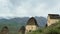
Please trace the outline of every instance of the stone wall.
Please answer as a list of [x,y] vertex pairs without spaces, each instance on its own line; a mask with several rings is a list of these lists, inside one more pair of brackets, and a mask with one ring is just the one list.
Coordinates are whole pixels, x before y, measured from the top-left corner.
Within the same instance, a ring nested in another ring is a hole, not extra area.
[[50,19],[50,16],[48,16],[47,22],[47,26],[49,26],[53,24],[58,22],[60,19]]
[[26,31],[24,32],[29,32],[37,30],[37,26],[35,25],[27,25],[26,27]]

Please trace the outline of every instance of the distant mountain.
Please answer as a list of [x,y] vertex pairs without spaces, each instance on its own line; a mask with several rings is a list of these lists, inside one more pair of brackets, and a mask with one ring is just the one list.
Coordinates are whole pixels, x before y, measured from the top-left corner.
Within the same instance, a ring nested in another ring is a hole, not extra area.
[[35,17],[39,26],[42,27],[40,26],[44,27],[46,25],[47,21],[48,20],[44,17]]
[[[26,25],[27,21],[28,21],[29,17],[25,17],[21,18],[20,17],[16,17],[16,18],[9,19],[5,19],[5,18],[0,19],[0,24],[4,24],[15,25]],[[35,17],[35,19],[36,19],[39,26],[45,26],[46,22],[47,24],[47,19],[44,17]]]

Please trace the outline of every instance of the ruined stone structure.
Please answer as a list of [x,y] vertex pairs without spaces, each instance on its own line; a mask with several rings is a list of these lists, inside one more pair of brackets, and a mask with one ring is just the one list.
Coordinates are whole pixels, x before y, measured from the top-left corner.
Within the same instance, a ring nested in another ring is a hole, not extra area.
[[47,26],[49,26],[59,21],[60,19],[60,15],[58,14],[48,14]]
[[20,34],[25,34],[25,27],[23,25],[18,32]]
[[6,26],[4,26],[1,31],[1,34],[8,34],[9,32],[8,27]]
[[26,29],[25,32],[30,32],[34,31],[38,29],[38,25],[36,19],[33,17],[31,17],[28,21],[25,28]]

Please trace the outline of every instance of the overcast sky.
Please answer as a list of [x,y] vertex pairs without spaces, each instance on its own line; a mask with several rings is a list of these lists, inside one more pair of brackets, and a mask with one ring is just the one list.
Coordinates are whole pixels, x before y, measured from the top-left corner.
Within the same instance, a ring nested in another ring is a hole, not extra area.
[[0,0],[0,17],[19,17],[32,16],[42,16],[47,17],[47,15],[51,13],[51,14],[54,13],[60,14],[60,0]]

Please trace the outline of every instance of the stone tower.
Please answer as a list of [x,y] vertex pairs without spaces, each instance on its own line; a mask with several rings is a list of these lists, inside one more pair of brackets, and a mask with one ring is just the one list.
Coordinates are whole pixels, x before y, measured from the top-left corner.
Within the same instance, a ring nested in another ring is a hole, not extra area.
[[26,29],[25,32],[31,32],[37,30],[38,26],[36,19],[33,17],[31,17],[28,21],[25,28]]
[[47,26],[49,26],[59,21],[60,19],[60,15],[58,14],[48,14],[48,17],[47,20],[48,18],[47,22]]

